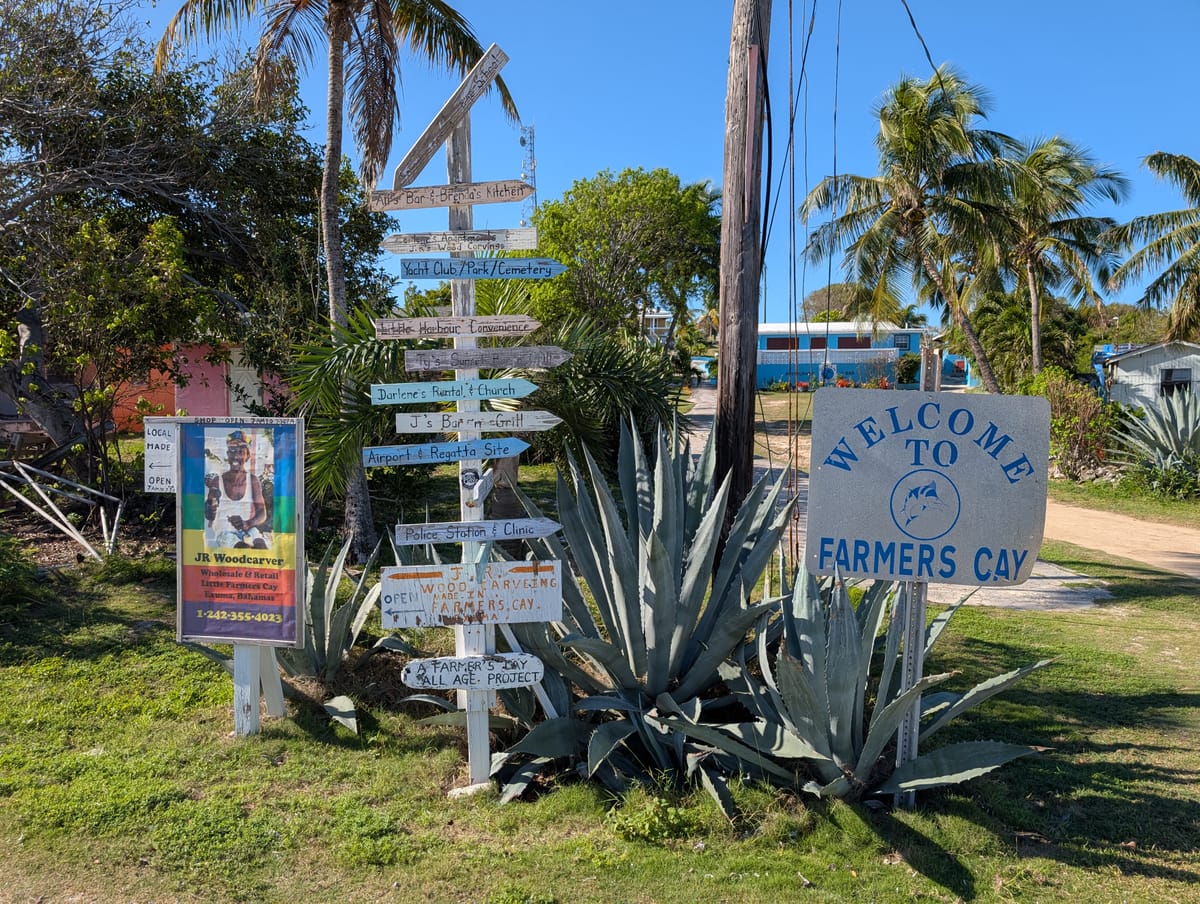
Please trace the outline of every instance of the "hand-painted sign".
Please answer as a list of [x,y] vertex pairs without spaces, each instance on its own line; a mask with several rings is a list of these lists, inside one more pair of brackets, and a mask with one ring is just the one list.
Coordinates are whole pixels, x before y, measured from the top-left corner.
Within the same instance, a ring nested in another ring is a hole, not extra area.
[[405,367],[409,372],[460,369],[485,368],[515,368],[548,369],[558,366],[571,358],[572,354],[554,346],[503,346],[505,347],[405,350]]
[[377,339],[404,339],[427,338],[480,337],[521,335],[534,331],[541,325],[539,321],[525,315],[494,315],[474,317],[436,317],[382,318],[374,320]]
[[177,464],[176,459],[176,418],[144,417],[144,492],[175,493]]
[[544,674],[544,666],[540,659],[528,653],[498,653],[496,654],[411,660],[401,672],[402,681],[409,687],[431,689],[463,689],[496,690],[533,685],[541,680]]
[[433,252],[478,252],[537,249],[537,230],[531,226],[522,228],[485,230],[457,230],[421,233],[399,233],[385,237],[380,244],[383,250],[399,254],[417,254]]
[[953,584],[1012,585],[1027,580],[1041,547],[1044,524],[1049,438],[1049,405],[1040,397],[832,389],[819,392],[814,401],[806,557],[809,572]]
[[482,542],[525,539],[549,536],[561,529],[561,525],[550,518],[536,518],[506,519],[481,521],[438,522],[407,524],[397,524],[395,528],[395,545],[419,545],[433,543],[468,542]]
[[382,627],[386,629],[446,625],[559,621],[562,616],[561,562],[552,561],[491,562],[482,571],[474,564],[384,567],[381,571],[381,595]]
[[533,194],[534,186],[521,180],[503,180],[481,183],[460,183],[452,185],[414,186],[387,191],[372,191],[367,204],[372,211],[383,211],[462,206],[490,203],[521,201]]
[[561,419],[547,411],[518,409],[514,411],[488,411],[472,412],[460,411],[430,412],[405,412],[396,414],[396,428],[398,433],[446,433],[467,431],[482,432],[537,432],[551,429],[561,423]]
[[414,404],[423,403],[476,401],[486,399],[522,398],[529,395],[537,388],[535,384],[522,378],[513,378],[419,383],[371,384],[371,400],[373,405]]
[[519,439],[504,437],[491,439],[427,444],[372,447],[363,448],[362,458],[364,467],[399,466],[423,464],[439,464],[465,460],[480,460],[515,456],[529,447],[528,443]]
[[467,76],[397,166],[394,175],[394,188],[399,189],[412,183],[467,114],[471,107],[488,88],[498,73],[508,61],[508,56],[494,43],[468,72]]
[[256,418],[241,419],[187,418],[179,422],[178,524],[180,576],[178,595],[178,638],[284,646],[302,644],[302,627],[296,611],[303,587],[303,532],[299,524],[303,505],[303,420]]
[[482,258],[403,258],[399,261],[402,279],[549,279],[566,271],[567,267],[554,259],[517,257],[507,258],[490,257]]

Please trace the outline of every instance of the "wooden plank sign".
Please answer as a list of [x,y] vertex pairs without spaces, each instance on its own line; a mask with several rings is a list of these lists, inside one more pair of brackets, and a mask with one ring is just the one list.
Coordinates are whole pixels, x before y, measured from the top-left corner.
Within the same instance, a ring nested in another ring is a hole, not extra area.
[[505,437],[458,442],[370,447],[363,448],[362,459],[364,467],[398,466],[422,464],[439,464],[467,460],[479,460],[512,457],[529,448],[529,444],[523,440]]
[[533,194],[534,186],[521,180],[501,180],[491,182],[413,187],[371,192],[368,202],[369,208],[374,211],[404,210],[521,201]]
[[398,164],[394,174],[394,189],[399,189],[412,183],[467,114],[474,103],[482,96],[509,58],[497,45],[493,44],[470,70],[464,80]]
[[371,400],[373,405],[415,404],[422,403],[474,401],[493,398],[508,399],[523,398],[531,394],[537,387],[531,381],[520,378],[512,378],[418,383],[371,384]]
[[469,491],[470,497],[465,504],[468,509],[478,508],[488,497],[494,487],[495,479],[494,468],[488,468],[474,483],[469,485],[464,482],[463,486]]
[[396,428],[398,433],[447,433],[468,431],[481,432],[536,432],[548,430],[561,423],[561,419],[547,411],[535,410],[515,410],[517,411],[443,412],[405,412],[396,414]]
[[528,653],[496,653],[498,654],[413,660],[404,666],[400,677],[408,687],[430,689],[466,689],[499,690],[536,684],[544,676],[544,666],[540,659]]
[[561,561],[489,562],[482,571],[473,563],[432,566],[394,566],[381,569],[381,598],[382,628],[390,629],[430,626],[555,621],[562,619]]
[[540,326],[540,322],[526,315],[495,315],[474,317],[435,317],[379,318],[374,321],[377,339],[402,339],[505,336],[520,335],[532,332]]
[[407,279],[545,279],[552,278],[566,271],[566,266],[555,260],[547,258],[422,258],[400,259],[401,277]]
[[537,249],[537,230],[533,226],[509,229],[479,230],[457,230],[417,233],[398,233],[385,237],[380,245],[383,250],[399,254],[417,254],[433,252],[480,252]]
[[554,346],[512,346],[508,347],[411,350],[405,351],[405,368],[409,371],[425,371],[480,368],[513,368],[550,369],[572,358],[572,354]]
[[561,524],[550,519],[543,517],[476,521],[439,522],[408,524],[397,524],[395,528],[395,545],[420,545],[432,543],[471,542],[484,542],[527,539],[549,536],[561,529]]

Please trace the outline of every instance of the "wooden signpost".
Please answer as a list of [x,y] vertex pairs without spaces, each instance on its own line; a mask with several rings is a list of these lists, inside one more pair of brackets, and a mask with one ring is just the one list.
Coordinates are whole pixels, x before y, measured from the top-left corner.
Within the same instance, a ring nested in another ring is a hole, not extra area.
[[522,378],[503,379],[444,381],[425,383],[372,384],[370,388],[372,405],[416,404],[421,403],[478,401],[485,399],[513,399],[526,397],[537,388],[535,384]]
[[396,466],[422,464],[440,464],[461,461],[512,457],[529,448],[529,444],[523,440],[512,438],[494,438],[442,443],[370,447],[364,447],[362,455],[364,467]]
[[488,563],[483,569],[471,563],[430,566],[392,566],[381,569],[381,595],[382,626],[387,629],[437,626],[552,621],[562,620],[561,562],[557,561],[510,561]]
[[571,358],[572,354],[554,346],[512,346],[504,347],[409,350],[405,352],[405,367],[409,372],[472,368],[511,368],[548,369],[558,366]]
[[401,276],[405,279],[550,279],[566,271],[566,267],[558,261],[547,258],[534,258],[514,257],[510,258],[409,258],[400,260]]
[[489,182],[452,185],[414,186],[392,190],[372,191],[368,201],[369,208],[374,211],[389,211],[522,201],[533,194],[534,186],[521,180],[514,179]]
[[485,230],[455,230],[440,232],[410,233],[400,233],[388,236],[381,243],[382,249],[399,254],[418,254],[432,252],[486,252],[512,250],[532,250],[537,248],[537,231],[532,226],[522,228]]
[[432,543],[467,542],[490,542],[504,540],[518,540],[549,536],[561,529],[561,524],[545,517],[478,521],[439,522],[399,524],[395,527],[395,545],[420,545]]
[[396,428],[398,433],[448,433],[465,431],[488,432],[508,431],[519,432],[536,432],[548,430],[561,423],[561,419],[547,411],[518,409],[513,411],[491,411],[469,412],[448,411],[442,412],[405,412],[396,414]]
[[544,665],[537,657],[527,653],[496,653],[498,654],[412,660],[402,670],[402,681],[410,687],[429,689],[460,689],[495,690],[532,685],[540,681],[544,674]]
[[380,318],[374,321],[377,339],[449,338],[470,336],[481,337],[523,335],[534,331],[541,326],[540,322],[526,315],[494,315],[474,317],[436,317]]
[[395,170],[393,189],[399,189],[411,184],[455,130],[468,116],[470,108],[485,92],[509,58],[497,45],[493,44],[470,70],[465,79],[402,159]]

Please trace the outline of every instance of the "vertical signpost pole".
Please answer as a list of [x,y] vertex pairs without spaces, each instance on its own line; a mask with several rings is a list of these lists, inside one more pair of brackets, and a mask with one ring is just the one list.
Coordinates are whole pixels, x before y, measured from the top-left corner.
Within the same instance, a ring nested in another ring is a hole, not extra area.
[[[904,582],[901,589],[904,596],[903,616],[904,620],[902,674],[900,692],[904,692],[920,682],[923,676],[927,590],[927,582]],[[921,705],[919,697],[904,717],[898,730],[897,741],[897,768],[917,758]],[[915,804],[915,791],[906,791],[895,794],[895,805],[910,809]]]
[[[463,791],[468,793],[488,784],[490,768],[489,727],[488,723],[490,691],[469,689],[459,691],[460,705],[467,713],[469,784]],[[470,115],[468,111],[455,127],[447,144],[448,183],[452,186],[471,182]],[[484,655],[495,652],[494,628],[477,624],[455,626],[457,656]],[[462,480],[468,470],[478,474],[482,467],[482,460],[464,460],[459,463],[461,517],[463,521],[478,521],[483,519],[482,507],[471,505],[473,498],[470,487],[474,480]],[[457,317],[473,317],[475,313],[474,280],[451,280],[453,313]],[[454,230],[469,230],[473,228],[473,211],[470,205],[449,207],[449,229]],[[480,556],[481,543],[464,541],[462,555],[463,564],[474,564]],[[476,348],[477,337],[459,336],[454,339],[456,348]],[[460,412],[479,412],[478,400],[461,400],[456,405]],[[475,369],[456,370],[456,380],[478,380],[479,371]],[[478,431],[459,431],[459,441],[479,439],[481,435]],[[474,252],[455,252],[452,257],[474,257]]]

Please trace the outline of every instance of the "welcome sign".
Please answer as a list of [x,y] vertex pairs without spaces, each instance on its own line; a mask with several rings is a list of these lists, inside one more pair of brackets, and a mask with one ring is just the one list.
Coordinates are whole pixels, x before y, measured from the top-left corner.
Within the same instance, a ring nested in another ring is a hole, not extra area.
[[180,420],[177,485],[180,489],[177,510],[179,578],[177,629],[178,638],[295,647],[303,642],[297,612],[303,585],[303,542],[299,519],[302,510],[303,422],[299,419],[267,418],[218,419],[196,418]]
[[1041,545],[1044,527],[1049,445],[1049,404],[1039,397],[873,390],[823,389],[814,398],[806,557],[810,573],[956,584],[1003,586],[1022,583],[1029,577]]

